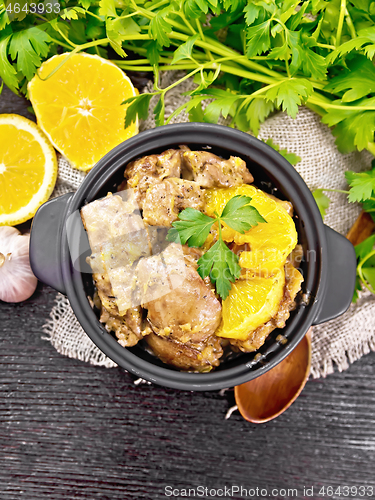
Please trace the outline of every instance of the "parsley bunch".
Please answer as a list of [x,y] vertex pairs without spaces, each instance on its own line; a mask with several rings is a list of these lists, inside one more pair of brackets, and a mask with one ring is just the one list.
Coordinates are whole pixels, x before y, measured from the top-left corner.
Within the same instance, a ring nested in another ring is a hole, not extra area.
[[[146,118],[152,96],[159,97],[154,111],[158,125],[164,124],[164,102],[166,93],[189,77],[194,77],[197,87],[189,96],[189,100],[173,113],[166,122],[185,109],[192,121],[217,122],[219,115],[232,118],[232,125],[257,135],[260,123],[275,109],[283,109],[293,118],[303,103],[321,115],[323,122],[334,128],[338,146],[344,152],[366,149],[375,154],[375,69],[372,62],[375,52],[375,8],[371,0],[307,0],[302,2],[295,0],[53,0],[53,4],[60,7],[49,14],[47,7],[43,12],[30,13],[31,0],[20,0],[17,14],[14,9],[14,0],[0,0],[0,77],[13,92],[27,94],[27,84],[44,60],[63,51],[69,55],[83,50],[112,60],[125,71],[144,71],[154,75],[154,92],[128,99],[127,124],[138,116]],[[165,89],[159,87],[159,72],[182,69],[186,74]],[[210,104],[203,110],[201,102],[211,98]]]
[[198,272],[202,279],[208,276],[216,287],[217,292],[224,301],[227,297],[231,288],[231,284],[240,276],[241,270],[238,256],[229,249],[222,239],[222,227],[223,223],[242,234],[258,224],[266,222],[255,207],[250,205],[251,197],[238,195],[230,199],[225,206],[220,216],[215,211],[215,218],[210,217],[193,208],[187,208],[179,214],[179,220],[172,223],[173,228],[168,231],[167,240],[197,247],[203,246],[214,224],[218,225],[218,240],[198,261]]

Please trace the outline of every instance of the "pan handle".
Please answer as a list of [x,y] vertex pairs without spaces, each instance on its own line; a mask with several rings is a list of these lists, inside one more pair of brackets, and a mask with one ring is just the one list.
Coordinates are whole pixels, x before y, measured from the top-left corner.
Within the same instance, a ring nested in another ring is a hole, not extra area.
[[61,241],[66,211],[70,201],[74,193],[68,193],[64,195],[53,199],[41,205],[34,217],[31,229],[30,242],[30,263],[32,271],[38,279],[62,293],[66,294],[61,269]]
[[328,252],[327,279],[327,284],[325,292],[322,298],[322,306],[313,323],[316,325],[331,320],[344,313],[349,307],[352,300],[355,285],[357,260],[354,248],[351,242],[342,235],[325,225]]

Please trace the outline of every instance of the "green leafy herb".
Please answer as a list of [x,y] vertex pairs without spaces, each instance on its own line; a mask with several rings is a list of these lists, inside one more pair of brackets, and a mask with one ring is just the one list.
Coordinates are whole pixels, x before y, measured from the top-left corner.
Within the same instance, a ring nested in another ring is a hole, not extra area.
[[155,17],[153,17],[150,23],[149,28],[149,33],[152,38],[157,41],[160,47],[170,47],[170,40],[168,36],[172,28],[169,22],[165,18],[169,12],[169,8],[165,8],[157,13]]
[[240,275],[241,269],[238,263],[238,256],[231,252],[222,239],[219,239],[198,261],[198,272],[203,280],[206,276],[210,276],[211,281],[214,283],[218,294],[224,301],[227,297],[231,289],[231,285]]
[[146,93],[136,97],[132,97],[122,102],[122,104],[129,104],[127,109],[126,116],[125,127],[128,127],[132,122],[136,120],[137,115],[142,119],[146,119],[148,115],[149,106],[151,98],[152,98],[153,94],[146,94]]
[[356,254],[358,259],[357,274],[358,288],[357,285],[354,295],[354,300],[358,299],[358,295],[357,291],[361,290],[361,282],[370,291],[375,294],[375,235],[372,235],[365,240],[360,244],[355,247]]
[[41,57],[46,57],[49,51],[48,42],[51,40],[48,34],[38,27],[32,27],[32,28],[14,33],[10,42],[10,54],[13,59],[17,59],[17,70],[26,76],[29,81],[33,77],[37,69],[41,64]]
[[323,220],[324,218],[327,210],[330,204],[331,200],[324,194],[323,189],[317,189],[312,192],[312,193],[315,200],[318,206],[318,207]]
[[344,174],[350,186],[349,195],[349,202],[362,202],[372,198],[373,193],[375,190],[375,168],[366,172],[356,173],[357,172],[348,171]]
[[290,164],[294,166],[301,161],[301,157],[292,152],[290,152],[286,149],[281,149],[279,145],[274,143],[271,137],[264,141],[264,142],[282,155]]
[[281,106],[283,110],[287,112],[291,117],[295,118],[300,104],[306,100],[313,90],[313,86],[308,80],[299,78],[300,79],[293,78],[279,83],[268,90],[266,94],[266,99],[276,103],[277,106]]
[[[157,124],[169,123],[172,118],[164,119],[164,102],[166,93],[178,86],[188,77],[193,77],[198,88],[188,93],[190,100],[173,113],[187,112],[193,121],[217,122],[221,115],[231,120],[230,125],[257,134],[259,126],[274,109],[282,109],[294,118],[300,105],[304,104],[320,114],[324,122],[334,129],[337,144],[342,152],[366,149],[375,154],[375,72],[372,60],[375,55],[375,9],[373,3],[363,0],[331,1],[310,0],[303,2],[292,0],[174,0],[170,1],[118,0],[59,0],[60,12],[33,14],[23,9],[18,13],[12,12],[13,4],[2,2],[0,9],[0,78],[15,93],[26,93],[27,84],[43,61],[57,53],[86,51],[109,57],[125,71],[154,72],[154,91],[150,94],[158,96],[154,110]],[[152,100],[138,96],[130,104],[127,124],[146,114],[145,107]],[[159,71],[172,69],[186,71],[165,89],[159,87]],[[208,106],[201,106],[204,99],[212,99]]]
[[173,65],[182,60],[189,59],[193,59],[192,56],[192,51],[194,44],[197,40],[199,38],[199,34],[196,34],[188,39],[187,41],[178,47],[174,54],[171,64]]
[[[346,171],[345,176],[350,187],[348,191],[329,189],[317,189],[312,193],[317,203],[322,216],[324,219],[325,212],[329,205],[330,200],[323,192],[332,191],[347,194],[349,202],[361,202],[364,211],[368,212],[375,221],[375,160],[373,160],[371,170],[364,172],[360,172]],[[375,233],[355,247],[356,254],[358,261],[356,283],[353,299],[354,303],[358,297],[358,293],[362,288],[362,284],[373,293],[375,293]]]
[[172,224],[176,231],[168,234],[168,240],[171,241],[172,236],[169,235],[173,234],[173,241],[177,241],[174,235],[178,234],[179,239],[182,244],[188,243],[189,246],[199,247],[204,244],[208,236],[212,226],[216,220],[208,216],[193,208],[187,208],[179,214],[179,220]]
[[245,131],[249,130],[249,126],[253,133],[257,135],[259,131],[260,125],[269,115],[274,109],[274,103],[261,98],[254,98],[251,102],[247,109],[246,113],[246,117],[249,123],[243,127],[239,126],[238,119],[244,114],[239,113],[237,117],[237,124],[239,128]]
[[258,224],[267,222],[259,213],[256,208],[250,205],[251,197],[238,195],[229,200],[225,206],[220,216],[216,214],[214,219],[193,208],[187,208],[179,214],[179,220],[172,223],[173,228],[168,232],[167,240],[198,247],[202,246],[205,242],[213,225],[218,223],[219,236],[218,240],[198,261],[198,272],[202,278],[210,276],[211,281],[215,284],[217,292],[224,301],[227,297],[233,282],[239,277],[241,269],[238,263],[238,256],[229,249],[222,239],[221,230],[223,223],[242,234]]
[[257,25],[252,26],[247,29],[247,37],[248,41],[246,55],[250,58],[266,51],[271,48],[271,42],[270,31],[271,21],[267,20]]
[[18,85],[17,72],[14,67],[14,66],[10,64],[7,58],[7,49],[11,36],[9,36],[0,41],[0,75],[3,81],[8,87],[11,90],[16,93],[18,93]]

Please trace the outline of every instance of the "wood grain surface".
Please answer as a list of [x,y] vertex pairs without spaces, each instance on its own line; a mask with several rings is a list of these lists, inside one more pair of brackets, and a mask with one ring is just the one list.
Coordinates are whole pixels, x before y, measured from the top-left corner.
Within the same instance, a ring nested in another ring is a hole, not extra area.
[[[104,500],[185,498],[181,495],[167,497],[165,487],[170,486],[177,489],[202,487],[219,488],[234,486],[259,489],[246,497],[237,493],[223,498],[262,498],[260,488],[266,489],[270,498],[343,498],[344,489],[341,494],[318,494],[322,486],[367,486],[365,490],[351,491],[344,498],[375,498],[375,353],[368,354],[343,373],[336,373],[325,379],[309,381],[301,395],[288,411],[270,423],[258,425],[248,423],[235,411],[228,421],[224,418],[227,411],[234,403],[233,392],[184,392],[151,385],[134,386],[133,377],[120,368],[105,369],[59,355],[47,340],[43,339],[42,327],[53,305],[56,292],[40,283],[32,299],[17,305],[0,303],[0,500],[60,500],[93,499]],[[25,114],[25,102],[15,98],[6,91],[0,98],[0,112],[17,112]],[[314,488],[312,497],[304,495],[304,488]],[[207,493],[197,498],[215,498]]]

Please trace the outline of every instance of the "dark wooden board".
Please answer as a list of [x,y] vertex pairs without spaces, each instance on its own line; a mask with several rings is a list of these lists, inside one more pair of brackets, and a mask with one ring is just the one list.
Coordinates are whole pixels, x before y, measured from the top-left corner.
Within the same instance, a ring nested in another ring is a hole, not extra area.
[[[261,498],[260,489],[266,488],[270,496],[272,488],[297,489],[298,495],[281,491],[271,498],[343,498],[344,494],[318,495],[321,486],[366,486],[375,488],[375,392],[374,387],[375,353],[368,354],[343,373],[336,373],[325,379],[309,381],[300,397],[288,411],[272,422],[261,425],[249,424],[236,411],[228,421],[224,419],[227,410],[234,404],[232,391],[221,395],[217,392],[192,393],[148,385],[134,386],[132,376],[118,368],[104,369],[62,356],[43,337],[42,327],[53,305],[56,293],[49,287],[40,284],[32,298],[19,305],[0,303],[0,500],[81,500],[166,499],[165,487],[184,488],[238,486],[248,489],[259,488],[259,494],[246,498]],[[0,112],[25,112],[25,104],[7,93],[0,97]],[[354,492],[344,498],[375,498],[367,489],[364,496]],[[304,488],[314,487],[313,497],[304,495]],[[242,498],[236,493],[229,498]]]
[[375,353],[368,355],[341,374],[337,373],[323,380],[309,381],[301,396],[286,413],[268,424],[256,425],[245,422],[236,411],[228,421],[224,419],[226,411],[233,403],[233,392],[221,395],[217,392],[193,393],[146,385],[134,386],[132,377],[121,369],[99,368],[59,355],[48,341],[42,339],[42,327],[53,304],[55,292],[47,286],[39,285],[36,294],[27,302],[17,305],[0,304],[0,464],[1,499],[112,499],[165,498],[164,489],[168,484],[176,488],[203,486],[219,488],[225,485],[241,485],[246,488],[297,488],[302,496],[304,486],[318,488],[322,485],[375,485],[374,474],[375,452],[375,395],[373,379],[375,370]]

